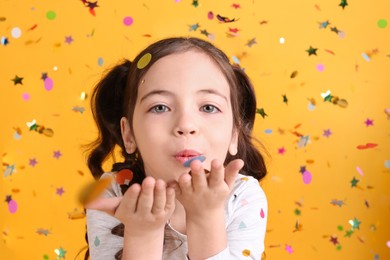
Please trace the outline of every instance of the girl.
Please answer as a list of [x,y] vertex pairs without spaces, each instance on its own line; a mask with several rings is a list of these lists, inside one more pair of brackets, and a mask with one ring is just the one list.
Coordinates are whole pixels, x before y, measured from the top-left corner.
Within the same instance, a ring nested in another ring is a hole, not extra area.
[[[228,58],[223,52],[208,42],[194,38],[169,38],[157,42],[146,48],[131,62],[127,60],[113,68],[95,88],[92,98],[92,111],[99,130],[99,138],[93,143],[88,159],[88,166],[96,179],[113,178],[112,183],[100,198],[87,205],[87,232],[91,259],[189,259],[193,260],[208,259],[260,259],[263,251],[267,217],[267,203],[265,195],[258,183],[266,174],[266,167],[262,156],[252,143],[252,131],[255,119],[256,103],[253,87],[246,75],[240,68],[230,65]],[[111,172],[103,173],[102,164],[113,151],[117,144],[121,149],[125,162],[114,164]],[[127,182],[117,181],[125,171],[129,168]]]

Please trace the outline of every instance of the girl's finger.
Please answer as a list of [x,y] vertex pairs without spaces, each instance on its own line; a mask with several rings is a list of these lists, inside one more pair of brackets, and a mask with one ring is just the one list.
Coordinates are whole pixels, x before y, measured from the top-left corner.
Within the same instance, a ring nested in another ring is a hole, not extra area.
[[206,174],[201,162],[199,160],[195,160],[190,164],[191,168],[192,184],[193,188],[195,192],[199,190],[203,189],[207,187],[207,181]]
[[222,164],[217,160],[213,160],[211,163],[211,170],[209,178],[209,187],[214,187],[224,181],[224,169]]
[[152,212],[153,214],[157,214],[163,211],[164,211],[166,202],[166,186],[164,181],[159,179],[157,179],[155,184],[154,191],[154,199],[152,208]]
[[115,197],[111,198],[99,198],[92,201],[86,204],[85,207],[86,209],[90,209],[103,211],[111,215],[114,215],[116,210],[120,204],[123,198],[124,197]]
[[173,188],[169,187],[166,190],[166,200],[165,211],[171,213],[173,213],[173,211],[175,207],[175,192],[176,192]]
[[179,177],[178,184],[180,188],[181,192],[181,194],[186,193],[192,193],[193,189],[192,184],[192,178],[190,174],[186,173],[184,174],[183,174]]
[[147,177],[143,180],[142,185],[142,189],[138,200],[137,207],[136,211],[139,212],[146,213],[150,213],[153,205],[154,195],[155,179],[151,177]]
[[231,189],[233,186],[236,178],[239,171],[244,165],[244,164],[243,160],[239,159],[237,159],[230,162],[225,169],[225,181],[229,187]]

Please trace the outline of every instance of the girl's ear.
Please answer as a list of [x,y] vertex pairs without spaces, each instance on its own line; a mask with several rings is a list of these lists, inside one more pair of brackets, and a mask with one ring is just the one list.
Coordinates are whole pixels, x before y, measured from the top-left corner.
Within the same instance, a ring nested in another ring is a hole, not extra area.
[[239,134],[237,129],[234,129],[228,151],[229,151],[229,154],[233,156],[237,154],[238,150],[238,136]]
[[136,143],[135,143],[133,135],[132,136],[130,125],[127,119],[128,118],[122,117],[120,122],[121,130],[122,137],[126,152],[129,154],[131,154],[135,152],[136,150]]

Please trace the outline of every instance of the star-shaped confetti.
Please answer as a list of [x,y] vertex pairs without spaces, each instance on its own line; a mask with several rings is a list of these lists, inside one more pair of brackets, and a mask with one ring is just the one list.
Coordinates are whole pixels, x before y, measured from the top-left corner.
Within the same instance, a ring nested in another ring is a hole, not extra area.
[[56,189],[56,194],[60,196],[62,196],[62,195],[65,191],[63,187],[60,187]]
[[16,75],[15,76],[13,79],[11,79],[14,83],[14,85],[21,84],[19,85],[23,85],[23,84],[22,80],[25,78],[21,77],[20,77]]
[[39,162],[35,159],[37,158],[33,158],[29,160],[29,165],[33,167],[35,167],[35,165]]
[[198,0],[193,0],[192,3],[192,4],[194,7],[198,7],[199,5],[199,4]]
[[48,73],[44,72],[41,74],[41,78],[44,82],[48,77]]
[[59,150],[53,152],[53,157],[57,159],[59,159],[62,155],[61,151]]
[[64,258],[65,260],[65,256],[67,252],[68,251],[64,250],[61,246],[59,247],[61,248],[57,249],[54,250],[57,256],[57,259]]
[[310,46],[309,49],[306,50],[306,53],[307,51],[309,56],[313,55],[317,55],[317,53],[316,53],[318,49],[316,48],[312,48],[314,47]]
[[347,237],[351,237],[354,231],[352,230],[348,230],[346,231],[344,236]]
[[41,235],[48,236],[48,234],[50,234],[49,230],[48,229],[38,228],[36,232],[37,234]]
[[331,236],[330,241],[332,243],[335,245],[336,245],[340,242],[338,242],[338,238],[334,236]]
[[326,29],[330,23],[328,22],[330,21],[326,21],[318,23],[320,24],[320,27],[318,28],[322,29]]
[[241,8],[240,4],[236,4],[234,3],[230,6],[233,7],[234,9],[238,9]]
[[355,219],[349,221],[349,223],[352,227],[352,230],[356,229],[360,229],[360,225],[361,223],[357,218],[353,218]]
[[354,177],[353,178],[350,182],[351,183],[351,187],[356,187],[358,182],[360,181]]
[[336,28],[338,27],[333,26],[335,27],[332,27],[330,28],[332,32],[335,32],[337,34],[341,33],[339,32],[341,31]]
[[12,196],[10,195],[6,195],[6,197],[5,202],[9,203],[12,199]]
[[341,0],[340,4],[338,5],[341,6],[343,9],[348,5],[347,0]]
[[69,44],[70,45],[74,40],[72,36],[70,34],[69,36],[65,36],[65,43]]
[[256,113],[260,114],[264,119],[266,115],[267,116],[269,116],[265,113],[264,108],[257,108],[256,111]]
[[364,122],[367,127],[369,126],[373,126],[374,124],[373,125],[373,120],[368,118],[367,118],[365,122]]
[[4,172],[4,177],[7,177],[12,175],[15,170],[15,165],[13,164],[11,165],[6,165],[6,168]]
[[202,32],[200,33],[208,37],[210,33],[207,32],[207,30],[203,30],[199,31]]
[[323,130],[323,136],[327,138],[329,138],[329,137],[332,133],[330,129],[325,129],[327,130]]
[[286,151],[284,147],[280,147],[282,148],[278,148],[278,154],[279,154],[283,155]]
[[199,23],[195,23],[197,24],[189,25],[189,31],[195,31],[200,27]]
[[333,199],[330,203],[333,205],[341,207],[345,204],[344,201],[335,199]]
[[299,172],[303,174],[306,170],[306,166],[300,166],[300,168]]
[[246,46],[251,47],[253,46],[251,45],[257,44],[256,39],[257,38],[253,38],[249,40],[248,41],[246,45]]

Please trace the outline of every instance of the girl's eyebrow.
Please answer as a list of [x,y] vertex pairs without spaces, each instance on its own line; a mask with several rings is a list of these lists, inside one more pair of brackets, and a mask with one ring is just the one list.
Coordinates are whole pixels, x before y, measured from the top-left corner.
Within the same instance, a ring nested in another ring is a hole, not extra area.
[[[166,90],[153,90],[143,96],[140,100],[140,104],[141,103],[146,99],[154,95],[173,96],[175,95],[171,92]],[[198,90],[197,93],[202,94],[213,94],[218,96],[222,98],[228,103],[228,101],[227,97],[216,90],[214,89],[200,89],[202,90]]]
[[141,103],[146,99],[154,95],[172,96],[173,96],[173,93],[165,90],[153,90],[146,94],[140,99],[140,103]]

